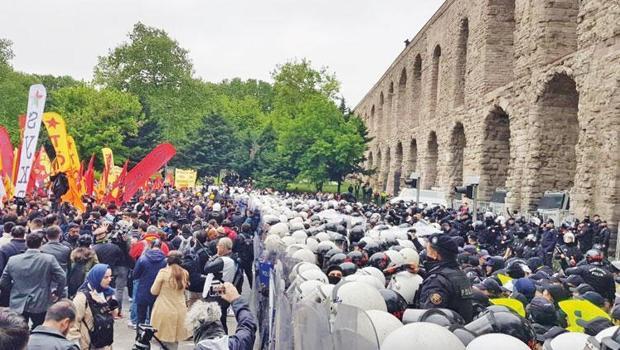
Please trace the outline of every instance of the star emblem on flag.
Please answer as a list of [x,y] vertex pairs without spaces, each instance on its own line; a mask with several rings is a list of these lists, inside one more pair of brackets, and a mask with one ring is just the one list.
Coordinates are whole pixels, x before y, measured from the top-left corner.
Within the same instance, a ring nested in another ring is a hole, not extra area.
[[52,116],[46,123],[49,128],[55,129],[55,128],[58,124],[58,122]]

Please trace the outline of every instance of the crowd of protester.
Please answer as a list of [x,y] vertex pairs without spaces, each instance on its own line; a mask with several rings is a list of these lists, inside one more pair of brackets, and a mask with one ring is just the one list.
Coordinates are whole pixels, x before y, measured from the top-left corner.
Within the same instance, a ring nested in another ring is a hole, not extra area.
[[[259,217],[233,201],[228,190],[200,193],[167,189],[161,191],[141,194],[135,201],[121,206],[91,204],[83,214],[64,204],[54,211],[55,205],[48,199],[32,199],[24,209],[10,204],[0,211],[2,236],[0,240],[0,310],[0,349],[111,349],[114,342],[114,323],[124,317],[128,319],[128,326],[136,330],[136,339],[159,341],[164,349],[177,349],[182,341],[194,339],[197,349],[211,340],[235,349],[252,349],[257,325],[247,303],[239,294],[245,278],[252,285],[253,238],[258,229]],[[204,298],[205,281],[208,275],[223,283],[220,296]],[[237,322],[236,331],[228,336],[227,315],[234,316]],[[211,309],[215,307],[219,310],[217,321],[200,313]],[[151,337],[147,328],[142,325],[154,327]]]

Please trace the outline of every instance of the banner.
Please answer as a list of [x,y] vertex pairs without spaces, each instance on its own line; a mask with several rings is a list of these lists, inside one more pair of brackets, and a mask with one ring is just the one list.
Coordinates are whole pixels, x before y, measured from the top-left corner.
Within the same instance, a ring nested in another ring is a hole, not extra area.
[[102,152],[104,165],[104,168],[102,173],[101,182],[100,186],[102,186],[105,192],[107,189],[108,184],[110,183],[109,178],[110,171],[111,169],[114,165],[113,153],[111,149],[109,148],[102,148]]
[[45,124],[49,138],[54,148],[57,157],[53,161],[53,173],[56,174],[61,172],[66,173],[71,167],[71,161],[68,146],[68,136],[66,130],[66,125],[63,118],[59,114],[51,112],[43,114],[43,123]]
[[67,146],[68,150],[69,162],[68,168],[71,170],[76,171],[80,171],[81,166],[76,144],[72,136],[68,135],[67,138]]
[[159,145],[154,149],[132,169],[127,175],[125,181],[125,191],[123,195],[123,201],[125,202],[129,201],[138,190],[148,179],[151,176],[169,161],[176,153],[174,146],[168,143],[164,143]]
[[126,175],[127,177],[128,163],[128,159],[124,164],[119,175],[116,179],[112,185],[111,189],[106,197],[105,202],[109,203],[114,202],[118,206],[122,205],[122,202],[124,190]]
[[190,169],[180,169],[176,168],[175,171],[175,178],[174,185],[176,189],[185,188],[194,188],[196,183],[197,175],[197,171]]
[[7,193],[5,189],[4,182],[3,184],[4,179],[2,175],[0,175],[0,209],[3,209],[4,207],[4,197]]
[[90,159],[87,170],[86,171],[84,175],[86,193],[89,197],[93,194],[94,186],[94,166],[95,154],[93,154]]
[[34,160],[36,148],[40,130],[43,112],[46,99],[46,88],[42,85],[39,84],[30,86],[26,121],[22,143],[16,184],[15,189],[15,197],[24,198],[26,194],[26,190],[31,170],[32,164]]
[[10,137],[7,131],[4,127],[0,126],[0,175],[5,176],[11,177],[12,173],[13,165],[13,149],[11,144]]
[[30,194],[34,191],[43,188],[45,183],[49,178],[51,174],[51,165],[48,157],[43,146],[42,145],[40,149],[37,153],[33,165],[29,182],[27,188],[27,193]]
[[174,186],[174,170],[170,168],[166,168],[164,181],[164,185]]
[[110,170],[108,179],[109,183],[113,183],[116,182],[116,181],[121,174],[124,168],[114,165]]

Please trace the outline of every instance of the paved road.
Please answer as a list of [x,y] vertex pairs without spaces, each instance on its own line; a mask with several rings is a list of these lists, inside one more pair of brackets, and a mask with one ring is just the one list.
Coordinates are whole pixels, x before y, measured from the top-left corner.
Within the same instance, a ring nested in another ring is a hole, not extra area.
[[[129,305],[127,295],[124,299],[123,312],[123,319],[115,321],[115,338],[113,346],[114,350],[128,350],[132,349],[134,343],[136,331],[127,325],[129,313]],[[236,322],[234,316],[228,316],[228,324],[229,334],[234,334],[236,327]],[[180,343],[178,349],[181,350],[189,350],[193,349],[193,343],[191,340]],[[246,300],[250,300],[250,289],[246,278],[244,285],[242,295]],[[161,348],[157,342],[153,340],[151,349],[155,350]]]

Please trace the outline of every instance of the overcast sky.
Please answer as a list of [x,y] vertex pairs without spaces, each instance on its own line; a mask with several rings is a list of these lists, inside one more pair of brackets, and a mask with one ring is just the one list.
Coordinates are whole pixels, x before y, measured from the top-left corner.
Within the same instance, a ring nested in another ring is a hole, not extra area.
[[127,34],[137,21],[164,29],[184,47],[189,50],[196,74],[206,80],[215,82],[234,77],[270,80],[270,73],[276,65],[293,59],[307,57],[316,66],[328,66],[342,83],[342,93],[352,108],[379,78],[404,47],[403,41],[414,36],[440,6],[444,0],[166,0],[0,0],[0,37],[12,39],[15,56],[13,66],[19,71],[72,76],[79,79],[90,80],[98,57],[127,39]]

